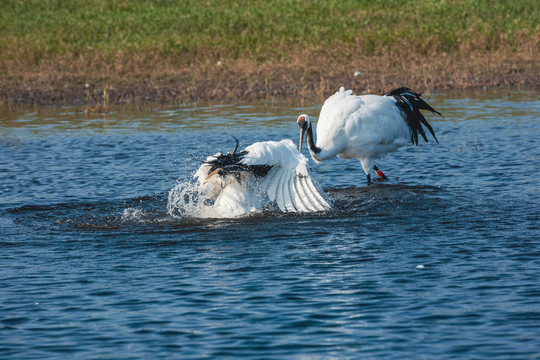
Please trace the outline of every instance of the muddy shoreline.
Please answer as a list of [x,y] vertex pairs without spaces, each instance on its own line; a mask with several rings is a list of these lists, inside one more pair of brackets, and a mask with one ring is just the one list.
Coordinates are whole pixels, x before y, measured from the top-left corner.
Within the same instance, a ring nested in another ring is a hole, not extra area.
[[322,101],[341,86],[352,89],[357,93],[382,93],[399,86],[407,86],[421,92],[502,90],[507,91],[540,91],[540,63],[535,59],[522,58],[506,59],[487,54],[472,61],[468,59],[412,59],[400,62],[382,61],[367,58],[355,63],[337,65],[329,61],[310,65],[264,64],[233,62],[208,63],[194,68],[176,68],[169,64],[157,64],[151,67],[138,67],[134,63],[130,68],[138,71],[106,69],[105,64],[96,64],[94,70],[88,66],[65,68],[44,65],[38,69],[17,69],[0,77],[0,103],[2,107],[66,105],[79,106],[90,112],[98,112],[113,106],[140,106],[146,104],[171,104],[207,101],[211,102],[244,101],[266,99],[311,99]]

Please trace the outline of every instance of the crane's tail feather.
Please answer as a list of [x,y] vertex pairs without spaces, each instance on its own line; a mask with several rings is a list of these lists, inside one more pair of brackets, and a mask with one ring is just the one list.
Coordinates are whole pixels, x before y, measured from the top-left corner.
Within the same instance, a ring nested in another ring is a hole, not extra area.
[[384,95],[390,97],[390,96],[395,98],[397,106],[403,115],[403,117],[409,127],[411,135],[411,142],[414,144],[418,144],[418,132],[427,143],[428,141],[425,132],[422,126],[423,125],[427,128],[437,143],[439,142],[432,127],[420,111],[421,110],[427,110],[442,117],[442,114],[425,102],[421,97],[421,93],[418,93],[406,87],[401,87],[392,90]]

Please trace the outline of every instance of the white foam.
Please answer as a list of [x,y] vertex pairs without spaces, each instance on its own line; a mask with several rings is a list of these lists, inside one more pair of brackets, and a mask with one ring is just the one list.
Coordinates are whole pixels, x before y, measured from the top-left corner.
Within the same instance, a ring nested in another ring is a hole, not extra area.
[[125,208],[123,212],[122,217],[122,221],[141,221],[144,215],[145,215],[143,210],[142,209],[130,208]]
[[167,209],[171,216],[177,218],[184,218],[188,217],[197,218],[232,218],[262,212],[265,206],[270,202],[264,198],[256,186],[242,185],[235,181],[223,187],[217,196],[213,198],[213,193],[204,194],[198,191],[199,187],[197,183],[183,182],[178,184],[169,191]]

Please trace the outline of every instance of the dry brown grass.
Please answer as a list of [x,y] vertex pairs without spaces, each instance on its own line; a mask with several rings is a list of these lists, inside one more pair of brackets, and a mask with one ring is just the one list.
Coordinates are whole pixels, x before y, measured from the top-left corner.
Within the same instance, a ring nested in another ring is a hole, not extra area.
[[157,55],[125,56],[121,53],[112,58],[101,55],[60,57],[35,64],[30,61],[5,63],[7,70],[0,73],[0,100],[4,105],[23,104],[43,105],[48,104],[72,104],[99,111],[108,106],[118,104],[137,105],[143,103],[182,103],[205,100],[216,101],[227,101],[253,99],[284,98],[313,99],[322,100],[341,86],[353,89],[357,93],[381,93],[398,86],[406,86],[422,91],[478,90],[495,88],[517,90],[540,90],[540,64],[536,56],[538,41],[536,36],[535,42],[522,47],[518,53],[501,50],[487,53],[463,49],[457,54],[435,53],[429,56],[387,54],[360,58],[344,63],[337,60],[339,53],[329,54],[319,51],[294,54],[287,63],[272,61],[262,62],[239,60],[223,60],[209,59],[185,66],[179,66]]

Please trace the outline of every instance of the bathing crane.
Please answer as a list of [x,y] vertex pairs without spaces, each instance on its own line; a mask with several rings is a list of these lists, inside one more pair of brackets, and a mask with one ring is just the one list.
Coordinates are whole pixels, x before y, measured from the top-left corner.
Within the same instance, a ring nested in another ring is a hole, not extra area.
[[328,210],[331,206],[322,191],[315,185],[308,172],[307,165],[307,158],[298,151],[291,140],[257,142],[238,152],[238,139],[234,151],[224,154],[218,153],[207,158],[200,167],[195,175],[198,179],[199,185],[198,194],[211,202],[221,214],[236,216],[245,214],[261,208],[268,204],[276,205],[283,212],[308,212]]

